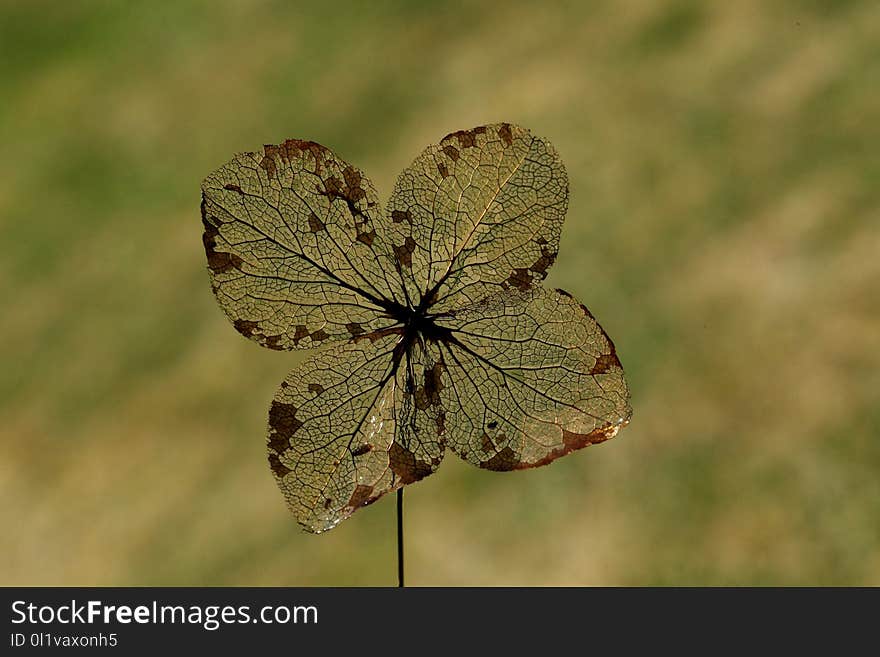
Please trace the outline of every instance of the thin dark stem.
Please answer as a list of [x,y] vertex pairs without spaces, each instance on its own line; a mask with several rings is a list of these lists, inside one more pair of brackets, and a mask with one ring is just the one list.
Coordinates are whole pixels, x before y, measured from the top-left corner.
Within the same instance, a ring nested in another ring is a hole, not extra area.
[[398,587],[404,588],[404,553],[403,530],[403,489],[402,487],[397,490],[397,544],[398,566]]

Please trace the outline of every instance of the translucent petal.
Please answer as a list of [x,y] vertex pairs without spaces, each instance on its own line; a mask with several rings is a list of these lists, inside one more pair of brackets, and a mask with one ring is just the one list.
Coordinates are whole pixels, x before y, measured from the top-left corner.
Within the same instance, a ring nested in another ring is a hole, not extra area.
[[466,305],[505,288],[527,289],[544,278],[555,259],[568,200],[568,178],[553,145],[518,126],[501,123],[453,133],[428,148],[400,174],[388,204],[389,227],[395,256],[409,295],[415,304],[424,298],[438,311]]
[[431,474],[441,462],[445,446],[438,435],[442,426],[438,420],[439,401],[432,387],[434,366],[425,350],[415,343],[406,348],[398,331],[384,331],[329,346],[292,371],[278,389],[269,411],[268,463],[295,517],[307,531],[319,532],[332,528],[355,511],[394,490]]
[[453,330],[452,339],[442,346],[444,372],[441,399],[445,412],[446,444],[470,463],[492,470],[508,470],[541,466],[574,450],[612,438],[629,420],[631,411],[624,373],[612,342],[587,309],[564,291],[537,288],[526,291],[510,290],[441,319],[437,322]]
[[[358,170],[318,144],[291,139],[278,146],[266,146],[263,153],[242,153],[209,175],[202,184],[203,238],[216,299],[239,332],[263,345],[275,349],[313,348],[327,340],[348,338],[394,324],[385,314],[385,304],[400,295],[401,286],[394,270],[392,254],[382,224],[384,220],[373,186]],[[386,272],[392,272],[392,282],[386,281]]]

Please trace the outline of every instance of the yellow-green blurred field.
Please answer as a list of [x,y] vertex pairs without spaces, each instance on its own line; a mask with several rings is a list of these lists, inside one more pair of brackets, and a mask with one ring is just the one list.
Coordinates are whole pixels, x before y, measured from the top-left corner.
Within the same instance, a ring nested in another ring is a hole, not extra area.
[[449,454],[437,474],[407,490],[407,583],[422,585],[880,584],[880,3],[871,1],[543,3],[34,2],[3,0],[0,17],[0,585],[394,585],[394,497],[384,499],[323,536],[303,535],[288,512],[265,463],[264,433],[269,399],[301,355],[266,351],[236,334],[211,297],[201,241],[198,188],[202,177],[236,153],[294,136],[321,142],[366,171],[386,197],[397,173],[427,144],[456,129],[502,120],[523,124],[555,144],[571,176],[571,204],[557,263],[548,281],[583,299],[615,340],[633,392],[634,421],[618,438],[534,471],[500,474],[477,470]]

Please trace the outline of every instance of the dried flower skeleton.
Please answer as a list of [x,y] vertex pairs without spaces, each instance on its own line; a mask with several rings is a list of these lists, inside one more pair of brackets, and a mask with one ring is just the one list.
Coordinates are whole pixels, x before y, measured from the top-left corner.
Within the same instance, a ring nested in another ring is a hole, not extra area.
[[202,184],[203,235],[213,290],[220,305],[239,332],[267,348],[285,350],[320,348],[284,380],[271,403],[267,443],[269,466],[298,522],[308,531],[323,532],[381,496],[434,473],[447,448],[478,467],[501,471],[542,466],[571,451],[612,438],[630,418],[627,385],[613,343],[587,309],[567,293],[539,285],[556,257],[568,196],[567,174],[551,144],[520,127],[504,123],[455,132],[428,148],[400,175],[384,212],[373,186],[362,172],[316,142],[294,140],[239,155],[209,175]]

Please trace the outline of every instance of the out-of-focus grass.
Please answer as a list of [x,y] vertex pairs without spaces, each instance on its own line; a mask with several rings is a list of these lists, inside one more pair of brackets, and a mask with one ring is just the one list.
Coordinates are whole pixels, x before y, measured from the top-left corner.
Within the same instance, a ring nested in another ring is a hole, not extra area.
[[200,239],[198,184],[203,176],[236,152],[295,136],[322,142],[367,171],[387,195],[397,172],[428,143],[452,130],[503,119],[524,124],[556,144],[570,172],[572,196],[560,256],[549,283],[569,289],[589,305],[617,343],[633,390],[634,422],[615,440],[535,471],[500,475],[475,470],[449,455],[437,475],[407,490],[408,581],[419,584],[880,584],[880,121],[880,6],[870,1],[741,2],[525,3],[269,3],[5,3],[0,10],[0,275],[1,584],[391,584],[394,580],[393,503],[382,501],[323,536],[300,534],[264,465],[264,434],[267,403],[281,378],[302,356],[267,352],[237,336],[211,299]]

